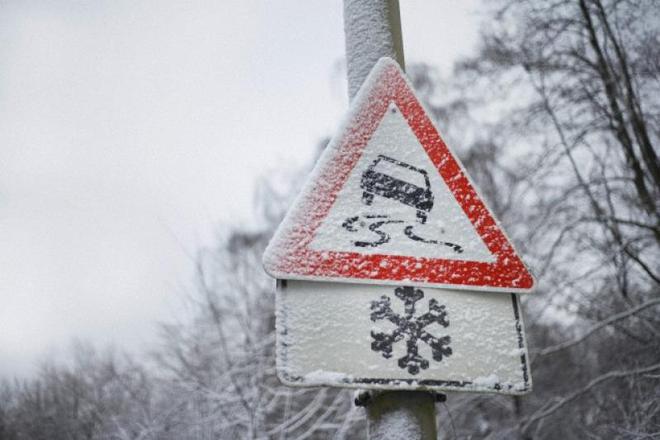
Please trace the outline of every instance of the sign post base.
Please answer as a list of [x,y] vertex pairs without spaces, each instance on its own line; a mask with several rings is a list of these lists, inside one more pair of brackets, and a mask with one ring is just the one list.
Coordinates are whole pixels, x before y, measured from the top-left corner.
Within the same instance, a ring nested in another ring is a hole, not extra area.
[[368,439],[373,440],[435,440],[437,436],[435,416],[435,395],[429,392],[417,391],[387,391],[374,393],[366,406],[368,426]]

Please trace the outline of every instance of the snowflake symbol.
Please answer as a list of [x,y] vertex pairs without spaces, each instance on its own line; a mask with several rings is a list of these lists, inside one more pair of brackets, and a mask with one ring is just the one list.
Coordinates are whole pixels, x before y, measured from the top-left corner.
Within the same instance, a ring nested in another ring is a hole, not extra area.
[[396,325],[396,329],[389,333],[371,331],[372,341],[371,347],[373,351],[381,352],[384,358],[389,359],[392,355],[393,345],[406,338],[407,354],[398,360],[399,367],[403,369],[407,368],[408,372],[414,375],[419,373],[420,369],[428,369],[429,361],[418,354],[418,340],[425,342],[432,350],[432,356],[435,361],[441,361],[443,357],[449,357],[452,353],[452,349],[448,346],[451,341],[450,336],[436,338],[424,329],[432,323],[437,323],[445,328],[449,326],[444,305],[439,305],[435,299],[429,299],[428,313],[415,317],[415,303],[424,297],[423,290],[412,287],[397,287],[394,294],[404,302],[404,315],[396,314],[392,309],[390,297],[383,295],[380,299],[371,302],[371,320],[375,322],[381,320],[387,320]]

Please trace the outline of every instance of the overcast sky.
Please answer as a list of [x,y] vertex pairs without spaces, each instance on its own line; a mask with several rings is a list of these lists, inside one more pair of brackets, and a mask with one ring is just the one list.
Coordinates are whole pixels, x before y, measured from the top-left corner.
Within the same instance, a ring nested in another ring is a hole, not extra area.
[[[182,294],[192,285],[190,253],[211,241],[221,225],[250,223],[255,178],[277,167],[297,167],[309,160],[317,139],[334,131],[347,107],[345,79],[337,70],[343,65],[342,1],[314,0],[281,1],[65,0],[5,0],[0,3],[0,376],[30,374],[39,360],[65,352],[74,337],[138,351],[155,339],[157,322],[174,316]],[[463,0],[401,1],[401,11],[406,61],[425,61],[448,73],[453,60],[469,54],[478,36],[477,2]]]

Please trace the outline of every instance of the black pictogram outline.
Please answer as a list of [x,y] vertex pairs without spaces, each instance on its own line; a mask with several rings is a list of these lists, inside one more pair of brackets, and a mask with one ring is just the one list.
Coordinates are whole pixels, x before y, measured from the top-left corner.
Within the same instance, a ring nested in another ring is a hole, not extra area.
[[409,286],[394,288],[395,296],[404,302],[404,314],[399,314],[394,312],[391,306],[391,297],[384,295],[379,299],[371,302],[371,313],[370,317],[373,322],[387,320],[397,327],[391,332],[385,332],[371,331],[372,341],[371,347],[373,351],[380,352],[384,358],[389,359],[392,355],[393,345],[405,339],[406,353],[403,357],[399,358],[397,363],[400,368],[405,369],[412,375],[418,374],[420,370],[428,369],[430,362],[419,354],[419,341],[423,342],[431,348],[433,361],[441,362],[444,357],[451,356],[452,350],[450,346],[451,339],[449,335],[437,337],[428,332],[426,327],[435,323],[445,328],[449,326],[445,306],[440,304],[434,299],[428,300],[428,312],[415,317],[416,303],[425,296],[421,289]]

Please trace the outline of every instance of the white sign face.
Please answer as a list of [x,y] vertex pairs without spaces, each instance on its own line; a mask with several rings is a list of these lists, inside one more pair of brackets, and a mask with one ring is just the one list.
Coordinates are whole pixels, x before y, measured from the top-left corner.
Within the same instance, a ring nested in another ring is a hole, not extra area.
[[423,287],[371,285],[288,280],[278,282],[277,301],[277,374],[285,384],[293,386],[329,386],[386,389],[422,389],[523,394],[531,390],[531,379],[519,302],[517,295],[490,294]]
[[440,175],[425,150],[396,105],[392,102],[379,125],[364,149],[360,158],[350,173],[327,216],[318,229],[310,247],[319,251],[357,252],[362,254],[413,255],[417,257],[494,263],[497,259],[488,249]]

